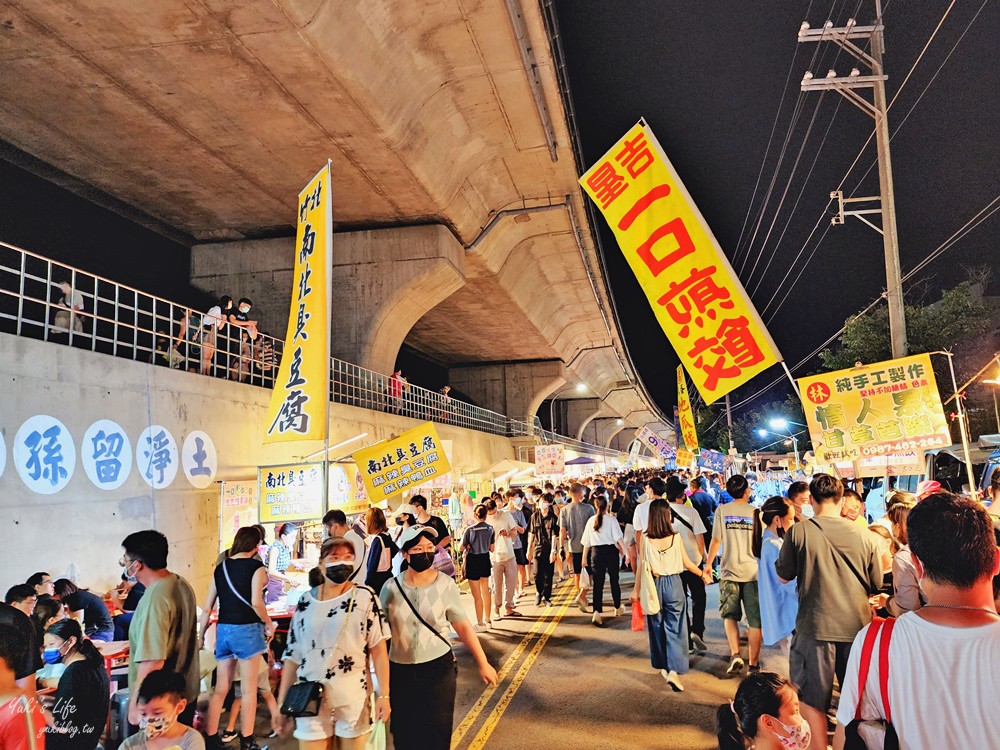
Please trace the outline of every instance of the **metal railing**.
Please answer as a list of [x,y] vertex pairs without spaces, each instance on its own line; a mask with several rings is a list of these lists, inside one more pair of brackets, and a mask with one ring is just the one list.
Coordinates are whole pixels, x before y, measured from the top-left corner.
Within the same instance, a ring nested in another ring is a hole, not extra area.
[[[273,387],[283,348],[283,341],[259,332],[251,325],[238,326],[212,311],[203,312],[57,262],[0,241],[0,332],[61,344],[128,359],[269,388]],[[529,437],[544,443],[558,443],[590,453],[624,461],[626,454],[609,448],[592,445],[543,430],[537,417],[530,424],[385,375],[336,358],[330,358],[330,397],[333,402],[461,427],[506,437]]]

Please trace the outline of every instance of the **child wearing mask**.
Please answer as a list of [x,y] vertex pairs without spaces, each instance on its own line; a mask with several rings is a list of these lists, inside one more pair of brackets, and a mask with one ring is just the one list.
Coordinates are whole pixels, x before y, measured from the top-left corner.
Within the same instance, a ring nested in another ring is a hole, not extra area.
[[203,737],[194,729],[181,723],[179,717],[187,707],[185,680],[183,676],[173,671],[161,669],[149,673],[140,685],[137,700],[137,705],[140,717],[139,724],[140,732],[126,739],[120,750],[164,750],[177,747],[181,750],[205,750]]
[[720,750],[745,750],[748,746],[760,750],[808,750],[811,738],[810,726],[799,713],[799,703],[795,688],[785,679],[776,673],[763,671],[751,674],[742,681],[733,700],[718,707],[717,714],[717,735]]

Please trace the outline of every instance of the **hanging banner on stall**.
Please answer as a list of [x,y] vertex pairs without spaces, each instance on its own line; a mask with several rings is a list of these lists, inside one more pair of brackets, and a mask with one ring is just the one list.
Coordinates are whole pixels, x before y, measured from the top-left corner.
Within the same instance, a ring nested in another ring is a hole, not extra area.
[[262,467],[258,468],[259,504],[259,523],[281,523],[289,521],[320,519],[325,514],[324,501],[325,463],[307,463]]
[[291,305],[283,352],[270,403],[265,443],[298,440],[324,440],[327,435],[327,407],[329,387],[330,334],[329,325],[330,291],[329,277],[332,249],[332,204],[330,167],[329,162],[298,195],[298,225],[296,237]]
[[565,474],[565,447],[561,445],[541,445],[535,447],[535,470],[536,476],[558,477]]
[[329,497],[327,510],[339,509],[348,515],[355,515],[366,512],[369,506],[366,488],[357,467],[353,464],[345,464],[335,463],[328,466]]
[[780,354],[712,232],[652,132],[641,120],[579,180],[581,185],[603,213],[669,341],[707,404],[712,403],[781,360]]
[[725,454],[717,451],[706,449],[701,449],[698,459],[698,467],[719,473],[724,472],[725,466]]
[[635,467],[637,463],[640,450],[641,450],[642,444],[638,439],[634,439],[630,446],[627,462],[627,466],[631,468]]
[[[799,379],[803,407],[818,463],[826,464],[894,454],[923,454],[924,450],[951,444],[951,436],[944,414],[929,354],[922,354]],[[913,459],[904,455],[900,460],[906,465],[914,465]]]
[[643,426],[637,434],[636,439],[648,446],[654,455],[658,455],[668,461],[676,459],[676,454],[675,449],[667,443],[667,441],[655,433],[648,426]]
[[419,486],[432,478],[449,472],[451,467],[433,423],[429,422],[407,431],[394,439],[382,442],[354,453],[352,458],[362,476],[370,501],[375,503],[401,492],[411,486]]
[[677,390],[679,422],[683,443],[687,449],[694,451],[699,449],[695,420],[687,388],[683,366],[678,366],[677,373]]
[[258,487],[256,480],[246,480],[242,481],[225,481],[221,482],[220,505],[220,552],[229,549],[232,545],[237,530],[242,527],[258,523],[258,509],[257,505]]
[[695,456],[693,452],[685,449],[678,448],[676,452],[676,456],[675,460],[677,468],[691,468],[695,461]]

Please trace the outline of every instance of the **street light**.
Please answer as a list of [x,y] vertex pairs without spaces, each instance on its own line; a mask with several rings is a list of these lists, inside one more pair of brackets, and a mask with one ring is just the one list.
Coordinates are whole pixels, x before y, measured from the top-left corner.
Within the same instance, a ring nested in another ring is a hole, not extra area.
[[587,385],[581,382],[563,389],[556,393],[550,400],[550,429],[552,433],[557,434],[554,419],[555,403],[559,396],[571,390],[575,390],[579,394],[585,393],[587,389]]
[[800,469],[796,434],[792,432],[788,420],[781,418],[776,418],[769,421],[769,425],[774,429],[787,429],[787,434],[772,432],[762,429],[757,430],[758,436],[765,437],[770,434],[783,439],[787,437],[791,439],[793,448],[795,467],[795,472]]

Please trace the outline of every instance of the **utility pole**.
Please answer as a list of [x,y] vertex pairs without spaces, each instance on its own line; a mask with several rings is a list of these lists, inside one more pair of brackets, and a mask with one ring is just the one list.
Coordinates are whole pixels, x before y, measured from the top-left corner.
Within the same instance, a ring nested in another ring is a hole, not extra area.
[[[836,27],[827,19],[822,29],[811,29],[808,22],[803,22],[798,35],[799,43],[832,41],[870,70],[870,75],[862,75],[859,67],[854,67],[846,77],[839,77],[835,70],[830,70],[824,78],[815,78],[811,71],[806,72],[800,84],[803,91],[834,90],[874,119],[879,173],[880,195],[861,198],[844,198],[842,191],[831,192],[831,198],[838,200],[838,214],[831,219],[834,225],[843,224],[845,216],[854,216],[883,235],[892,357],[897,358],[907,355],[907,346],[890,151],[883,58],[884,48],[884,26],[882,20],[881,0],[875,0],[876,18],[874,25],[860,26],[852,17],[844,27]],[[865,218],[866,214],[881,214],[881,228]],[[872,88],[871,103],[856,90]],[[870,52],[866,52],[855,40],[870,40]],[[863,204],[857,209],[845,210],[845,204]]]

